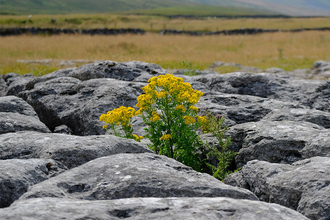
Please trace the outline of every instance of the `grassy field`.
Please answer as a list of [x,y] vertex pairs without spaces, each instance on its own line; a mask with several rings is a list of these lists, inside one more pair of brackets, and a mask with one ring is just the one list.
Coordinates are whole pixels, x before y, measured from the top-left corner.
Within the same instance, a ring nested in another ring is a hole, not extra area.
[[[188,19],[171,19],[160,16],[149,16],[143,15],[139,16],[135,15],[115,14],[93,14],[89,15],[83,14],[81,15],[34,15],[29,20],[27,15],[19,16],[4,15],[0,16],[0,27],[43,27],[66,28],[140,28],[149,31],[157,32],[163,29],[171,29],[196,31],[214,31],[243,28],[283,29],[313,28],[322,27],[330,27],[330,17],[308,18],[271,18],[255,19],[251,18],[229,19],[222,18]],[[56,20],[55,24],[51,22],[52,18]]]
[[330,60],[330,32],[326,32],[310,31],[311,32],[291,33],[274,33],[254,35],[226,36],[205,36],[201,37],[181,36],[161,36],[157,34],[149,33],[142,36],[129,35],[111,36],[78,36],[73,35],[47,36],[22,36],[4,37],[0,38],[0,73],[3,74],[10,72],[14,72],[22,74],[32,72],[37,75],[48,73],[60,68],[59,66],[36,65],[17,63],[17,60],[51,59],[55,60],[60,59],[68,60],[75,59],[125,61],[136,60],[154,63],[158,64],[167,69],[175,69],[186,68],[182,61],[190,62],[196,67],[202,69],[207,69],[214,61],[232,62],[239,63],[245,66],[253,66],[263,69],[271,67],[279,67],[289,70],[300,68],[311,68],[313,62],[317,60]]

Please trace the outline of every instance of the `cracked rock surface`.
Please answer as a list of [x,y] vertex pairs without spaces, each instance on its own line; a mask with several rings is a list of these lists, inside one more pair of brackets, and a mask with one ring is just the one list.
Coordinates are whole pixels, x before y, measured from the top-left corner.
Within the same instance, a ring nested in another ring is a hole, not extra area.
[[[329,220],[330,212],[329,184],[330,156],[330,80],[324,78],[328,73],[329,63],[324,61],[315,62],[310,73],[305,70],[288,71],[272,68],[256,73],[244,72],[244,67],[240,72],[221,74],[211,71],[198,71],[196,76],[179,75],[185,71],[177,71],[176,75],[204,94],[197,105],[202,115],[207,110],[215,114],[225,116],[228,128],[226,135],[231,137],[231,144],[228,149],[237,152],[230,169],[243,168],[238,172],[229,175],[223,183],[209,175],[196,172],[190,168],[172,159],[154,154],[147,146],[148,140],[144,138],[141,143],[106,134],[99,116],[121,106],[135,107],[137,97],[143,93],[142,87],[146,86],[151,77],[167,74],[159,65],[136,61],[124,62],[102,61],[75,68],[64,69],[39,77],[28,74],[22,76],[15,73],[7,73],[0,78],[0,219],[117,219],[121,218],[144,219],[295,219]],[[134,117],[133,122],[134,134],[144,135],[144,126],[140,117]],[[217,140],[211,134],[203,134],[202,139],[217,146]]]

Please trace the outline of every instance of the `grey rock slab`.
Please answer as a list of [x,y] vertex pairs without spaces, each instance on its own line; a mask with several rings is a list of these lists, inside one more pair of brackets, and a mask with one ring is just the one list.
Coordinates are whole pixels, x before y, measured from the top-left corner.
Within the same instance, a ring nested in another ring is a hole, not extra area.
[[295,211],[276,204],[271,204],[257,201],[230,199],[232,198],[175,198],[133,198],[113,200],[93,201],[88,201],[68,199],[48,198],[41,198],[19,201],[9,207],[4,209],[0,209],[0,218],[4,220],[21,220],[25,219],[46,220],[50,219],[54,220],[65,219],[85,219],[114,220],[127,218],[137,220],[151,219],[158,220],[172,220],[185,219],[208,220],[212,219],[235,220],[307,220],[306,217]]
[[256,200],[256,197],[248,190],[234,187],[227,185],[207,174],[197,172],[173,159],[163,156],[147,153],[141,154],[118,154],[96,159],[59,175],[47,181],[47,180],[32,187],[20,198],[21,200],[33,198],[50,197],[91,200],[104,200],[139,197],[227,197],[239,199],[245,199]]
[[15,96],[6,96],[4,97],[0,97],[0,112],[5,112],[18,113],[23,115],[30,116],[38,118],[37,114],[33,108],[26,102],[22,99]]
[[307,102],[306,104],[311,106],[312,108],[323,111],[330,112],[330,79],[327,79],[329,80],[323,82],[319,87],[315,89],[315,91],[308,101],[307,99],[306,103]]
[[11,132],[24,131],[37,131],[39,132],[50,133],[50,131],[47,126],[40,121],[36,117],[32,116],[28,116],[16,113],[6,112],[0,112],[0,134],[3,134]]
[[33,80],[36,77],[32,74],[26,74],[22,76],[14,73],[8,73],[10,74],[5,74],[3,77],[5,80],[8,87],[6,94],[7,95],[16,95],[20,92],[26,89],[26,84]]
[[107,132],[101,127],[105,124],[99,121],[101,114],[105,114],[110,111],[121,106],[132,107],[136,105],[138,96],[143,93],[142,89],[147,83],[130,82],[106,78],[107,79],[93,79],[85,81],[81,81],[75,78],[69,77],[59,77],[44,82],[36,83],[33,89],[22,92],[18,95],[34,107],[41,121],[45,123],[52,131],[58,126],[62,125],[66,125],[72,130],[72,134],[79,135],[99,135]]
[[330,62],[328,62],[320,60],[313,63],[312,69],[309,75],[310,75],[310,78],[319,79],[328,79],[330,76],[330,71],[329,73],[330,67]]
[[303,121],[310,122],[328,129],[330,128],[330,113],[328,112],[313,109],[293,108],[283,108],[279,109],[272,109],[272,112],[262,118],[265,120],[276,121],[281,121],[285,120],[290,121]]
[[284,102],[277,100],[267,98],[263,98],[255,96],[246,95],[230,94],[226,94],[218,92],[209,92],[202,97],[197,105],[202,111],[207,110],[217,115],[223,115],[226,119],[226,125],[231,126],[248,122],[256,122],[261,120],[274,112],[279,112],[288,111],[291,109],[304,109],[305,107],[301,105],[289,102]]
[[266,73],[254,73],[234,72],[236,73],[220,74],[209,74],[205,76],[198,76],[194,78],[196,80],[205,84],[211,90],[229,94],[236,94],[257,96],[265,98],[269,98],[292,102],[299,103],[306,101],[315,91],[323,82],[314,80],[299,80],[291,78],[286,76],[274,74]]
[[18,132],[16,133],[11,133],[0,135],[0,159],[10,159],[47,158],[59,161],[67,167],[72,168],[80,165],[97,158],[114,154],[123,153],[136,153],[153,152],[134,140],[121,138],[110,135],[88,136],[77,136],[62,134],[47,134],[36,132]]
[[49,80],[51,80],[55,78],[66,77],[76,68],[67,68],[65,69],[58,70],[48,74],[38,77],[35,78],[28,82],[25,87],[26,90],[30,90],[34,88],[35,84],[45,82]]
[[279,204],[296,210],[313,220],[325,220],[329,219],[330,213],[330,161],[329,157],[314,157],[312,158],[303,160],[296,162],[291,165],[285,164],[277,164],[256,160],[248,162],[239,172],[230,175],[223,181],[226,183],[235,186],[246,188],[250,190],[257,195],[260,200]]
[[0,79],[0,97],[5,96],[7,92],[8,87],[1,74]]
[[147,75],[149,79],[154,75],[164,74],[167,72],[158,65],[146,63],[137,61],[133,61],[122,63],[115,62],[111,61],[104,61],[100,62],[91,64],[87,64],[77,68],[71,72],[68,76],[72,77],[77,78],[84,81],[86,80],[100,78],[111,78],[119,80],[130,81],[142,81],[137,79],[141,78],[144,79],[143,82],[147,82],[144,76]]
[[43,181],[51,177],[53,177],[66,170],[66,168],[61,164],[53,160],[49,159],[30,159],[26,160],[22,159],[13,159],[9,160],[0,160],[0,208],[7,207],[16,200],[23,194],[27,191],[29,187],[35,184]]
[[330,156],[330,130],[309,122],[283,121],[270,121],[262,120],[258,122],[252,122],[236,125],[227,130],[227,135],[231,137],[232,144],[231,149],[236,149],[238,153],[235,159],[237,166],[241,167],[247,163],[248,161],[256,159],[276,163],[293,163],[299,160],[316,156]]

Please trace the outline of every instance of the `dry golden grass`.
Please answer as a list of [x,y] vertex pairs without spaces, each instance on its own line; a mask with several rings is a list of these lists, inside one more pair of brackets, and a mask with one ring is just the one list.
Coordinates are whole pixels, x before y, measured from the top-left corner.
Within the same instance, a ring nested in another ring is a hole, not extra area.
[[[252,28],[275,29],[290,29],[307,28],[330,27],[330,17],[310,18],[263,18],[255,19],[251,18],[229,19],[222,18],[214,19],[169,19],[165,17],[158,16],[132,15],[108,14],[83,14],[79,15],[33,15],[31,21],[34,23],[21,23],[24,21],[28,21],[27,15],[15,16],[4,15],[0,16],[0,27],[30,27],[34,26],[39,27],[70,28],[139,28],[150,31],[158,31],[163,29],[167,29],[208,31],[227,30],[241,28]],[[56,23],[54,24],[50,22],[52,18],[56,19]]]
[[[67,60],[76,59],[126,61],[135,60],[156,63],[165,68],[175,69],[180,68],[185,68],[181,61],[185,60],[191,62],[198,67],[202,69],[206,68],[215,61],[232,62],[239,63],[245,66],[255,66],[262,69],[273,67],[279,67],[289,70],[300,68],[310,68],[313,62],[317,60],[330,60],[330,32],[326,32],[310,31],[311,32],[291,33],[274,33],[254,35],[224,36],[205,36],[201,37],[183,36],[162,36],[150,33],[142,36],[130,35],[108,36],[87,36],[71,35],[50,36],[46,37],[42,36],[22,36],[4,37],[0,38],[0,72],[3,74],[7,72],[11,72],[13,68],[17,68],[16,60],[47,59],[62,59]],[[29,72],[28,64],[24,69]]]

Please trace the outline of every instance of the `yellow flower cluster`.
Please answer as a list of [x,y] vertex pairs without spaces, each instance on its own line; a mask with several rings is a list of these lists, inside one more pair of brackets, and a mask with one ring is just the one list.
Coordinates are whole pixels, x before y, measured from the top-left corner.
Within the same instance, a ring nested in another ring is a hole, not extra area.
[[155,103],[154,102],[153,98],[151,94],[144,94],[140,95],[137,99],[138,103],[135,105],[142,110],[147,110],[151,104]]
[[192,89],[191,84],[183,82],[183,79],[179,77],[176,77],[170,74],[162,75],[157,77],[155,76],[148,80],[149,84],[141,89],[146,93],[139,96],[137,101],[139,102],[135,105],[139,108],[140,114],[143,110],[147,110],[151,105],[155,103],[156,99],[167,98],[167,101],[170,102],[173,100],[181,104],[188,103],[189,105],[193,105],[197,103],[203,94],[201,91],[196,90]]
[[157,121],[161,119],[159,114],[154,111],[156,110],[153,110],[152,115],[151,119],[150,117],[151,122],[153,122]]
[[[105,123],[112,124],[120,125],[121,124],[123,126],[132,126],[129,124],[132,117],[136,115],[136,112],[134,108],[121,106],[121,107],[118,108],[111,111],[107,112],[107,114],[102,114],[100,117],[100,121],[104,121]],[[102,128],[106,128],[105,126]]]
[[192,124],[196,122],[194,118],[191,116],[183,116],[183,119],[185,119],[185,123],[188,124]]
[[167,95],[168,97],[169,93],[163,90],[158,93],[157,94],[157,98],[166,98]]
[[183,105],[179,105],[175,107],[175,110],[181,110],[183,112],[187,111],[186,110],[184,106]]
[[164,141],[171,139],[172,139],[172,138],[171,134],[167,134],[163,135],[160,139],[161,140],[166,140]]
[[200,123],[206,124],[207,122],[207,117],[205,116],[197,116],[197,121],[202,122]]
[[191,106],[190,109],[197,113],[198,113],[199,109],[197,107],[193,106]]
[[143,136],[138,136],[134,134],[133,135],[133,139],[139,142],[140,142],[141,139],[143,139]]

